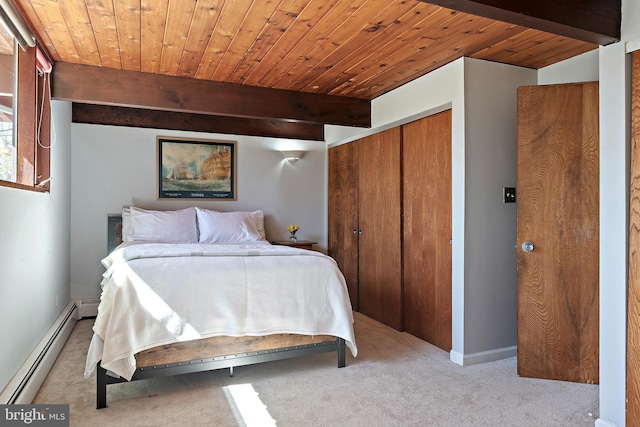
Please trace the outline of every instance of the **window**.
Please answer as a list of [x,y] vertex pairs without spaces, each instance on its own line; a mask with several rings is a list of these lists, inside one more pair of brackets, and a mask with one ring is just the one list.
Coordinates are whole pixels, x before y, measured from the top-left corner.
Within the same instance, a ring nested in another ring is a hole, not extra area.
[[[15,34],[10,31],[11,25],[0,26],[0,185],[45,192],[49,190],[50,168],[50,89],[49,76],[50,66],[35,43],[25,44],[22,36],[18,37],[22,43],[19,47]],[[42,71],[48,68],[47,72]]]
[[16,62],[15,51],[15,44],[12,37],[8,34],[4,28],[0,27],[0,179],[2,180],[15,182],[16,176],[15,142],[13,136],[14,125],[13,124],[13,104],[15,88],[14,79],[15,75],[14,71]]

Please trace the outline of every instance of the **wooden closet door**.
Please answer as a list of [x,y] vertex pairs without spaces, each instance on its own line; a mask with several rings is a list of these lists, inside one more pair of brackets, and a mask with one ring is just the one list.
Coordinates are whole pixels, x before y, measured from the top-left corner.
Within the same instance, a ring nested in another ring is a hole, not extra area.
[[[518,374],[522,376],[580,382],[597,383],[599,378],[599,106],[598,83],[522,87],[518,89],[517,233],[518,301]],[[530,241],[534,247],[525,248],[521,245]]]
[[446,351],[451,351],[452,339],[452,252],[450,241],[452,236],[451,214],[452,196],[451,180],[452,176],[451,151],[452,139],[451,109],[403,126],[403,264],[404,330]]
[[396,127],[357,141],[359,201],[358,215],[359,219],[359,311],[366,315],[398,330],[402,328],[401,261],[401,224],[400,139],[400,128]]
[[349,143],[332,148],[328,150],[328,255],[334,259],[345,277],[353,309],[359,311],[358,295],[358,162],[353,143]]

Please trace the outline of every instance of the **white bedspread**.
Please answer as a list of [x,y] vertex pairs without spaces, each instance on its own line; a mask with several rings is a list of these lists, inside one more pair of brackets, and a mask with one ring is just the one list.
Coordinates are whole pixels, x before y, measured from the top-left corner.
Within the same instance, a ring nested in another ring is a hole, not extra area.
[[344,338],[353,355],[357,355],[351,306],[344,278],[333,259],[318,252],[260,243],[248,245],[169,244],[149,243],[128,244],[124,243],[102,261],[106,270],[102,284],[102,295],[85,369],[85,378],[90,375],[100,360],[103,368],[130,380],[136,368],[134,354],[149,348],[174,342],[221,335],[236,336],[257,336],[285,333],[312,335],[332,335]]

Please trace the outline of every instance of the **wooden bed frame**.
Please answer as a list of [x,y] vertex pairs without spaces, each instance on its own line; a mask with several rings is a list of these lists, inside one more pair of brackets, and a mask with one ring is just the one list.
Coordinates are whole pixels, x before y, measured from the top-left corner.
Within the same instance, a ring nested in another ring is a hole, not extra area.
[[[339,368],[345,367],[345,339],[329,336],[273,335],[261,337],[215,337],[207,339],[184,342],[151,348],[135,355],[138,368],[130,381],[166,376],[228,368],[232,377],[234,367],[248,365],[333,351],[337,351]],[[114,377],[98,364],[97,373],[97,383],[96,405],[98,409],[107,407],[107,385],[128,381],[120,377]],[[241,352],[229,351],[234,348],[243,349]]]
[[[231,376],[235,367],[335,351],[337,352],[339,369],[346,365],[346,352],[344,339],[326,335],[312,336],[288,334],[236,337],[222,336],[182,342],[152,348],[135,354],[137,368],[131,381],[150,378],[229,368]],[[98,409],[107,407],[107,385],[128,381],[122,378],[114,376],[98,364],[97,371],[97,383],[96,404]],[[121,241],[121,225],[122,219],[120,215],[108,215],[108,251],[113,250]]]

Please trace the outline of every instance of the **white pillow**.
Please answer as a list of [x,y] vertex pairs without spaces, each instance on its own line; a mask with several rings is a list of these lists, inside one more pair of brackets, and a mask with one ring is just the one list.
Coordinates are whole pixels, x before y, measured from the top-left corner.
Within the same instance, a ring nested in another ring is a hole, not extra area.
[[216,243],[221,244],[257,241],[262,240],[261,236],[256,223],[256,215],[252,212],[220,212],[198,208],[196,206],[196,210],[199,232],[199,243]]
[[129,208],[123,208],[122,213],[122,242],[132,242],[131,235],[131,213]]
[[161,211],[149,210],[132,207],[130,209],[130,228],[129,241],[155,242],[172,243],[198,243],[198,233],[195,209],[192,207],[184,209],[171,211]]
[[262,210],[258,210],[251,212],[254,216],[254,218],[256,222],[256,226],[258,231],[260,235],[260,240],[266,240],[266,233],[264,225],[264,215]]

